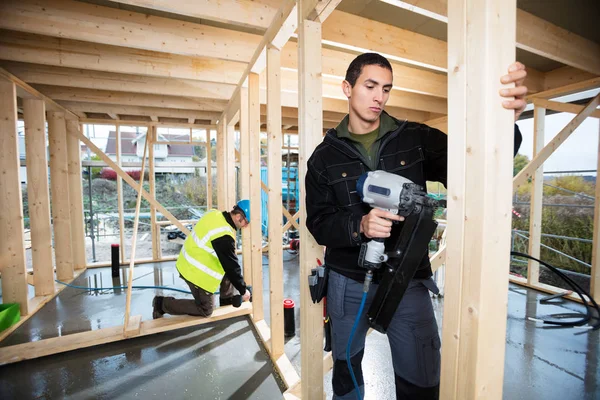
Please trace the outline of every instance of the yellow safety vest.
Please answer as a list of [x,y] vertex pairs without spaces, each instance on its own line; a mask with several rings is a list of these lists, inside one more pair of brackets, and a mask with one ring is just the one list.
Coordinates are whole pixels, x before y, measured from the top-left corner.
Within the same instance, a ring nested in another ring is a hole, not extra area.
[[177,261],[176,264],[177,269],[183,278],[208,292],[215,293],[219,287],[225,273],[219,260],[212,246],[212,240],[228,235],[235,239],[235,231],[227,221],[221,212],[217,210],[210,210],[197,222],[190,235],[187,236]]

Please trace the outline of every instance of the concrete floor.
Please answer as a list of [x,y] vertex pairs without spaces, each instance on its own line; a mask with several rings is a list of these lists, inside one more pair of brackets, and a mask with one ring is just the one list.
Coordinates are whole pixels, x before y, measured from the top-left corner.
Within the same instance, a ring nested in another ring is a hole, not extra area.
[[[281,398],[281,390],[276,373],[247,319],[241,318],[134,339],[0,367],[0,399],[67,398],[127,398],[155,396],[160,398],[269,399]],[[570,302],[542,306],[537,302],[545,295],[535,291],[510,285],[504,385],[504,399],[600,399],[600,371],[598,367],[599,333],[572,329],[546,329],[526,320],[525,316],[542,316],[559,312],[583,311],[583,306]],[[122,324],[126,291],[109,291],[91,292],[67,288],[1,343],[0,347],[35,340]],[[367,349],[363,363],[366,386],[366,399],[394,399],[394,380],[387,337],[375,331],[367,339]],[[298,256],[284,251],[284,295],[296,302],[296,336],[286,341],[285,351],[294,366],[300,371],[300,303]],[[173,262],[158,264],[146,264],[135,267],[136,285],[162,285],[185,289],[175,270]],[[132,297],[132,315],[142,315],[144,320],[151,318],[151,298],[161,290],[136,290]],[[87,270],[74,284],[91,287],[113,286],[109,268]],[[268,262],[263,258],[264,278],[265,318],[269,323],[268,284]],[[437,297],[433,302],[440,329],[443,300]],[[325,389],[328,399],[332,396],[330,372],[325,378]],[[182,297],[186,294],[163,290],[163,294]],[[123,269],[121,283],[127,270]]]

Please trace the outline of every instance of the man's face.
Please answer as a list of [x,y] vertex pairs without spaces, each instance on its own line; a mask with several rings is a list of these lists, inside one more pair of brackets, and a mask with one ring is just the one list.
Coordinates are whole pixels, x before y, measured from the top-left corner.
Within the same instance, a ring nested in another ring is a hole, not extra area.
[[249,222],[245,217],[244,215],[240,214],[234,214],[233,219],[237,229],[242,229],[248,226]]
[[378,120],[389,97],[393,79],[391,71],[378,65],[365,65],[353,88],[347,81],[343,81],[343,89],[349,101],[350,115],[356,117],[365,122],[370,123]]

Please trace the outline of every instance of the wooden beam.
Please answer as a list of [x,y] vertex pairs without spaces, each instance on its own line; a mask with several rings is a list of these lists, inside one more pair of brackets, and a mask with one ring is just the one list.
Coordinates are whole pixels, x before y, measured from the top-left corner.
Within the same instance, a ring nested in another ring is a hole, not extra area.
[[68,181],[70,209],[72,250],[73,264],[75,270],[84,269],[87,263],[86,258],[84,221],[82,177],[81,170],[81,148],[77,133],[80,129],[80,125],[78,121],[74,120],[66,120],[66,128],[68,133],[66,137],[68,162]]
[[[148,152],[149,174],[149,194],[154,198],[156,198],[156,187],[155,164],[155,144],[157,136],[157,128],[154,126],[148,128],[147,135],[149,147]],[[156,225],[157,217],[157,213],[156,206],[151,204],[150,207],[151,227],[152,249],[152,255],[154,260],[159,260],[161,251],[160,248],[161,245],[160,240],[160,229],[158,229]],[[142,178],[140,178],[140,185],[141,187]],[[143,162],[142,164],[142,174],[143,172]]]
[[204,2],[200,8],[196,3],[183,0],[111,0],[112,2],[130,5],[174,14],[183,15],[195,18],[219,22],[224,24],[252,28],[268,29],[268,24],[277,10],[278,1],[272,0],[262,0],[258,1],[246,0],[219,0],[218,2],[208,1]]
[[237,84],[241,75],[246,67],[246,63],[203,57],[192,57],[153,51],[144,51],[132,48],[107,45],[19,32],[2,30],[0,34],[0,54],[2,59],[23,62],[116,73],[141,75],[165,78],[194,79],[205,81],[232,84]]
[[250,203],[252,219],[250,226],[252,278],[253,292],[253,320],[256,321],[264,320],[262,258],[262,240],[261,183],[260,130],[259,74],[251,73],[248,76],[248,102],[249,110],[248,114],[249,124],[249,167]]
[[513,192],[522,184],[530,178],[533,174],[549,157],[575,130],[597,107],[600,103],[600,94],[593,99],[575,116],[573,120],[564,127],[530,162],[526,167],[521,170],[513,180]]
[[54,242],[56,266],[56,276],[58,280],[64,281],[73,278],[74,268],[72,254],[72,240],[69,193],[69,186],[66,129],[66,125],[64,113],[58,112],[51,112],[47,113],[48,121],[48,133],[50,162],[52,213],[52,220],[54,235]]
[[[390,97],[385,107],[397,107],[406,109],[445,114],[447,113],[447,102],[445,98],[437,97],[397,90],[393,89],[390,93]],[[323,84],[322,92],[324,97],[335,99],[345,99],[341,86],[344,78],[329,77],[325,77],[321,79]],[[290,70],[282,70],[282,87],[285,92],[298,92],[298,75],[296,71]]]
[[[120,261],[123,265],[126,260],[126,250],[124,238],[125,233],[124,224],[124,215],[123,192],[123,179],[117,174],[117,192],[119,233],[120,253]],[[122,141],[121,128],[118,123],[116,126],[115,142],[116,164],[120,167],[122,167]]]
[[249,62],[253,52],[260,40],[260,36],[211,26],[175,20],[69,0],[52,0],[39,4],[34,0],[10,0],[0,3],[0,12],[3,16],[1,28],[89,42],[198,57],[209,57],[226,60]]
[[[600,299],[600,185],[596,184],[595,193],[594,218],[593,223],[592,265],[591,271],[590,294],[595,299]],[[599,139],[597,165],[600,169],[600,141]]]
[[[573,114],[577,114],[581,112],[585,107],[580,105],[575,104],[565,103],[535,98],[532,103],[536,106],[542,107],[550,110],[569,113]],[[596,110],[591,113],[588,117],[600,118],[600,110]]]
[[[516,42],[516,47],[541,56],[600,76],[600,45],[548,22],[525,11],[517,9]],[[446,0],[404,0],[403,2],[417,6],[412,11],[423,14],[420,10],[425,10],[437,14],[434,18],[447,23],[446,17],[448,8]],[[386,1],[391,5],[395,3]]]
[[[0,65],[29,84],[36,84],[88,89],[96,89],[108,91],[129,92],[175,96],[222,100],[229,100],[235,88],[233,84],[209,82],[197,80],[176,78],[168,78],[88,70],[50,66],[35,64],[4,61]],[[119,119],[114,115],[112,119]]]
[[324,43],[335,47],[348,48],[362,52],[373,51],[380,53],[393,60],[434,70],[445,72],[447,63],[447,46],[446,42],[417,33],[351,14],[335,10],[323,24],[323,31],[322,38]]
[[19,303],[21,315],[27,315],[29,311],[24,240],[23,208],[21,186],[19,175],[19,155],[17,125],[16,87],[14,83],[4,79],[0,79],[0,149],[0,202],[3,212],[0,212],[0,271],[2,275],[2,300],[3,304],[12,303]]
[[278,358],[284,354],[283,287],[282,219],[282,215],[277,206],[282,204],[282,164],[281,151],[283,143],[281,129],[281,103],[280,99],[281,87],[281,53],[276,47],[268,46],[267,52],[267,157],[269,189],[267,193],[268,204],[273,206],[268,207],[268,235],[269,257],[270,314],[271,332],[271,352],[274,358]]
[[284,23],[287,21],[289,15],[296,6],[295,1],[289,0],[284,0],[275,14],[267,30],[257,46],[254,47],[254,52],[248,64],[237,85],[237,87],[227,107],[227,110],[231,109],[234,110],[234,104],[236,100],[234,100],[237,96],[242,86],[243,85],[266,46],[276,37]]
[[448,118],[449,117],[446,116],[442,117],[426,121],[423,123],[431,127],[439,130],[447,134],[448,128]]
[[[299,87],[298,99],[299,111],[299,131],[303,132],[299,137],[299,172],[300,176],[305,176],[307,169],[307,161],[315,148],[322,140],[322,120],[314,116],[321,116],[323,111],[322,88],[322,69],[320,53],[322,28],[321,23],[310,21],[304,18],[311,14],[309,5],[310,1],[300,0],[298,4],[299,10],[298,33]],[[300,211],[300,240],[302,244],[300,248],[300,264],[301,322],[301,399],[315,399],[323,397],[323,357],[322,353],[323,337],[322,304],[313,304],[310,298],[307,278],[315,263],[315,259],[322,257],[323,251],[307,229],[305,224],[306,218],[306,207],[302,207]],[[304,180],[300,179],[300,192],[302,199],[306,192]]]
[[54,280],[54,272],[52,250],[52,233],[50,219],[50,202],[48,182],[48,168],[46,138],[46,118],[44,101],[37,99],[23,99],[27,172],[28,200],[32,247],[31,257],[34,275],[35,296],[41,296],[53,294],[55,289]]
[[[564,66],[548,72],[544,76],[544,90],[560,88],[568,85],[575,84],[595,78],[596,78],[596,75],[568,66]],[[528,76],[529,74],[529,67],[528,69]]]
[[[123,333],[123,326],[118,326],[77,333],[5,347],[0,354],[0,365],[4,365],[25,360],[96,346],[123,340],[127,338]],[[250,310],[250,303],[243,303],[238,309],[231,306],[217,308],[210,317],[204,318],[189,316],[175,316],[171,318],[163,318],[147,321],[142,321],[139,336],[142,336],[200,325],[249,314]]]
[[[193,118],[201,120],[209,120],[218,117],[219,113],[214,111],[201,111],[176,109],[153,107],[127,106],[84,102],[60,101],[59,103],[69,110],[85,112],[100,113],[108,113],[118,111],[120,114],[146,116],[151,118],[153,122],[158,123],[158,116],[169,118]],[[114,121],[106,121],[106,123],[114,124]],[[123,123],[132,124],[131,120]],[[146,121],[143,125],[150,125]]]
[[575,83],[560,87],[551,89],[531,95],[527,96],[527,100],[529,101],[540,98],[545,99],[557,97],[580,92],[590,89],[594,89],[600,87],[600,77],[596,77],[588,80],[580,81]]
[[226,170],[227,188],[227,202],[226,206],[229,210],[236,202],[236,180],[236,161],[235,152],[236,134],[235,127],[227,122],[224,125],[225,129],[227,150],[226,157],[227,166]]
[[[391,60],[393,71],[394,88],[405,91],[439,97],[447,98],[447,78],[445,74],[416,68],[407,66]],[[334,76],[340,78],[344,78],[348,67],[351,62],[357,55],[334,49],[322,48],[322,56],[323,74]],[[284,47],[282,51],[282,67],[290,69],[298,70],[297,55],[297,43],[289,41]]]
[[[131,253],[127,283],[126,300],[126,307],[124,317],[123,333],[126,338],[129,329],[130,331],[130,318],[131,300],[133,280],[135,257],[137,244],[139,221],[139,216],[142,197],[142,192],[140,189],[137,196],[135,211],[133,234],[131,246]],[[146,156],[148,153],[148,148],[152,149],[154,147],[153,132],[149,129],[145,136],[144,147],[142,161],[142,167],[140,173],[139,185],[143,188],[143,183],[145,170]],[[150,150],[149,159],[152,160],[153,156],[152,150]],[[154,197],[153,186],[150,189],[150,194]],[[156,221],[152,219],[151,224],[155,227]]]
[[[240,199],[250,199],[250,146],[249,109],[248,88],[242,87],[238,94],[240,107],[239,112],[240,148]],[[247,284],[252,285],[253,280],[252,271],[251,246],[251,240],[250,229],[242,229],[242,255],[244,278]]]
[[226,151],[227,149],[225,120],[221,119],[217,129],[217,183],[218,197],[217,206],[220,210],[224,210],[228,209],[227,200],[227,189],[228,183],[226,177],[227,165],[226,156]]
[[[530,195],[529,238],[529,255],[540,260],[540,254],[542,223],[543,189],[544,178],[543,171],[543,164],[541,164],[533,174],[532,179],[532,185]],[[544,148],[545,126],[546,109],[536,106],[534,109],[534,124],[533,147],[533,158]],[[528,268],[527,279],[529,284],[535,284],[539,283],[539,263],[532,260],[528,260]]]
[[211,130],[207,129],[207,135],[206,152],[207,156],[206,161],[207,193],[207,210],[213,209],[213,199],[212,166],[212,147],[211,134]]
[[79,117],[43,94],[20,79],[4,69],[0,67],[0,77],[4,77],[6,79],[15,83],[16,87],[17,96],[23,99],[30,98],[40,99],[45,101],[45,106],[47,111],[64,112],[67,119],[77,119]]
[[59,86],[35,85],[38,90],[54,100],[73,101],[97,103],[106,104],[132,106],[155,107],[193,110],[202,111],[223,111],[226,102],[212,99],[193,99],[185,97],[170,96],[154,94],[141,94],[129,92],[120,92],[104,90],[73,88]]
[[448,34],[449,41],[448,156],[448,239],[446,267],[453,273],[446,275],[444,303],[440,399],[502,399],[508,284],[506,277],[508,273],[511,217],[511,193],[509,189],[512,177],[513,143],[506,140],[507,133],[513,131],[514,113],[502,108],[499,90],[509,85],[500,85],[499,77],[506,73],[506,68],[515,58],[516,1],[492,0],[482,3],[477,0],[450,0]]

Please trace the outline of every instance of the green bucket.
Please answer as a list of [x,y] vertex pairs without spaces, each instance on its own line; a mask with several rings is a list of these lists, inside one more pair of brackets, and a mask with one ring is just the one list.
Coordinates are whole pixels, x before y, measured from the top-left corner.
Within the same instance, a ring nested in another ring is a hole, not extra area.
[[20,320],[20,308],[19,304],[15,303],[8,303],[6,304],[0,304],[0,332],[10,327],[16,323]]

